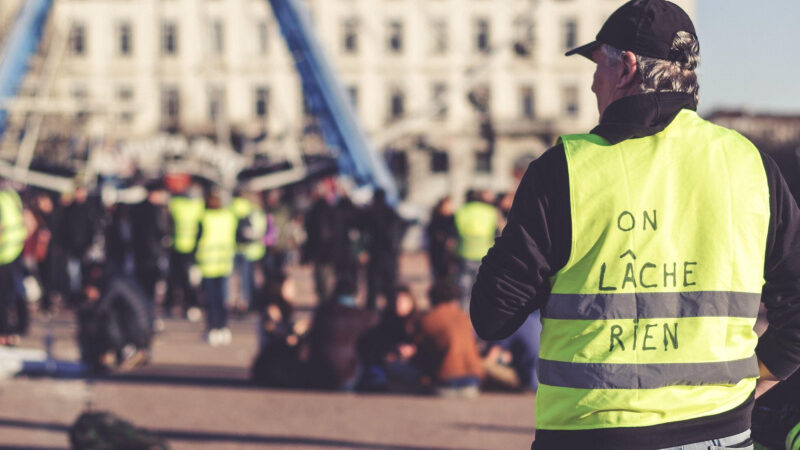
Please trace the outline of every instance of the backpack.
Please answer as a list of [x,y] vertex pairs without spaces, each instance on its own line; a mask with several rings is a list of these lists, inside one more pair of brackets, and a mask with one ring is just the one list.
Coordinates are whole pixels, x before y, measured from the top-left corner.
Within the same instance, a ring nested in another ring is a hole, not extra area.
[[131,424],[107,412],[86,412],[80,415],[69,431],[71,448],[77,450],[165,450],[169,448],[165,440],[149,432],[135,427]]

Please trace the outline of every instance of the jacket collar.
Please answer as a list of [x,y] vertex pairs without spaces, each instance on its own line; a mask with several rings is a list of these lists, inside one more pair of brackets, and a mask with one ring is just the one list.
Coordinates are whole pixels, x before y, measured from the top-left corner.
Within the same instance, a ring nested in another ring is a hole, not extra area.
[[675,92],[658,92],[627,96],[617,100],[607,107],[598,125],[590,132],[604,138],[613,145],[631,138],[638,138],[653,135],[667,127],[682,109],[696,110],[695,98],[690,94]]

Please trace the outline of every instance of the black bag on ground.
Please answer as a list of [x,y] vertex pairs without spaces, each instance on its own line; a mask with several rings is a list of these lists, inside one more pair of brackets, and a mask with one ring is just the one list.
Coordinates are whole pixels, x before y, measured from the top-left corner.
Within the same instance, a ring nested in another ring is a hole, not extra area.
[[102,412],[87,412],[80,415],[69,431],[71,448],[75,450],[165,450],[169,448],[165,440],[147,431],[140,429],[110,413]]

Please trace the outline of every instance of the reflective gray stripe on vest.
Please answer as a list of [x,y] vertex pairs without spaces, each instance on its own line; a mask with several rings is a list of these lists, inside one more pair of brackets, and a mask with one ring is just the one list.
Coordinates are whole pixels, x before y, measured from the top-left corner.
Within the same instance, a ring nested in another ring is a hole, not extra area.
[[585,320],[637,319],[656,318],[705,317],[742,317],[753,318],[757,317],[761,295],[754,293],[704,291],[700,292],[672,292],[609,294],[552,294],[542,311],[542,317],[554,319]]
[[706,385],[735,384],[745,378],[758,377],[759,371],[756,356],[752,357],[740,360],[721,362],[695,363],[622,364],[584,363],[562,362],[542,359],[538,360],[538,375],[540,383],[555,386],[582,389],[652,389],[683,384],[687,386]]

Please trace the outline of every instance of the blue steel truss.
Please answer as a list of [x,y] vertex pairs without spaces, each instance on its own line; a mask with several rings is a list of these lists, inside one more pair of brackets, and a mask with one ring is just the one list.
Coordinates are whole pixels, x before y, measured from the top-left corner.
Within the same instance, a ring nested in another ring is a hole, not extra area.
[[[53,0],[26,0],[21,3],[20,12],[10,31],[7,35],[4,44],[0,50],[0,101],[5,101],[15,96],[29,68],[29,59],[37,50]],[[4,134],[7,117],[7,112],[4,103],[0,103],[0,136]]]
[[301,81],[305,100],[312,113],[317,117],[324,139],[329,147],[338,151],[338,164],[341,172],[352,177],[360,185],[368,185],[385,190],[390,201],[394,203],[397,198],[397,189],[393,178],[384,161],[371,146],[358,121],[349,99],[326,57],[324,52],[317,39],[307,11],[297,0],[269,0],[287,45],[294,58]]

